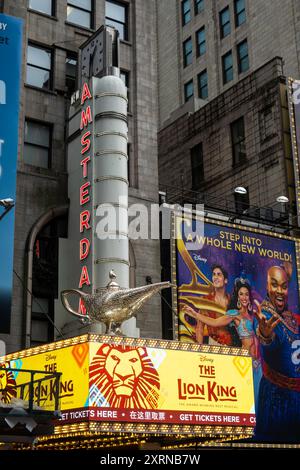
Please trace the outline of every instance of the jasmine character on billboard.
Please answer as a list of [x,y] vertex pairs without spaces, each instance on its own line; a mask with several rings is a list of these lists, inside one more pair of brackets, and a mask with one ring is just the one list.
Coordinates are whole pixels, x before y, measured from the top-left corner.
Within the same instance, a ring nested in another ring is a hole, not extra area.
[[217,318],[211,318],[198,312],[197,312],[188,306],[185,307],[185,311],[192,316],[197,319],[197,321],[212,327],[217,327],[226,326],[233,323],[237,331],[243,347],[248,350],[252,357],[258,359],[258,354],[257,341],[254,333],[253,320],[253,303],[250,284],[244,278],[238,278],[235,282],[234,290],[225,315]]
[[273,265],[267,272],[267,295],[261,306],[257,301],[257,310],[255,324],[256,332],[260,345],[263,375],[260,383],[257,416],[256,436],[260,439],[278,438],[286,440],[291,438],[299,441],[300,429],[300,341],[299,326],[294,314],[288,310],[288,294],[289,280],[292,270]]
[[199,312],[195,312],[191,307],[185,307],[185,311],[202,323],[212,326],[219,327],[233,324],[241,341],[242,347],[248,350],[253,359],[253,375],[255,396],[255,400],[258,394],[259,386],[262,374],[259,353],[258,342],[254,330],[253,301],[250,284],[245,278],[236,278],[234,286],[234,290],[226,314],[218,318],[210,318],[204,315]]

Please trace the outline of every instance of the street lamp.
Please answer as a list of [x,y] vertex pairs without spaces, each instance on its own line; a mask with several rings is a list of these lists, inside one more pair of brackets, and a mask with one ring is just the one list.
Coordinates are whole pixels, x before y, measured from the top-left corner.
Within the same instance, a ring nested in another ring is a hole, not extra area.
[[247,190],[246,188],[242,186],[239,186],[235,188],[234,191],[235,193],[240,194],[247,194]]
[[289,201],[288,197],[287,197],[283,195],[279,196],[278,196],[276,200],[277,202],[282,203],[288,203]]
[[0,199],[0,206],[4,207],[5,210],[4,211],[0,216],[0,220],[13,208],[15,204],[13,199],[9,198],[5,198],[7,199]]

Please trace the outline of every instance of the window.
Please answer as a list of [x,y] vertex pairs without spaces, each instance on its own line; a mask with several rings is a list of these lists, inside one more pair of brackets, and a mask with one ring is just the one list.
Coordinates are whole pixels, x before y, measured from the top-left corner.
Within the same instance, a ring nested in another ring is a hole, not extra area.
[[92,0],[67,0],[67,21],[73,24],[81,26],[88,28],[92,28]]
[[238,164],[243,163],[246,159],[245,133],[244,120],[243,116],[231,124],[231,138],[232,142],[233,164],[234,166]]
[[54,0],[29,0],[28,7],[33,10],[52,16],[54,15]]
[[223,80],[223,84],[226,84],[232,80],[233,80],[233,64],[232,51],[230,51],[222,57]]
[[127,88],[127,92],[128,106],[128,112],[130,108],[130,92],[129,88],[130,84],[129,77],[129,72],[127,71],[121,70],[120,73],[120,77]]
[[119,38],[122,40],[128,40],[128,15],[127,6],[124,4],[112,1],[106,1],[105,20],[105,24],[108,26],[114,26],[119,33]]
[[245,0],[235,0],[234,2],[235,22],[236,27],[238,27],[241,25],[246,22],[246,15],[245,4]]
[[183,59],[184,67],[188,66],[188,65],[192,64],[192,40],[190,36],[183,44]]
[[249,64],[248,47],[247,40],[244,40],[244,41],[237,45],[237,49],[238,67],[238,72],[239,74],[245,72],[250,69],[249,68]]
[[199,74],[198,77],[198,90],[199,98],[203,99],[207,99],[208,97],[208,81],[207,70],[205,70]]
[[197,56],[201,56],[201,55],[205,54],[206,50],[206,44],[205,31],[205,27],[202,27],[201,29],[196,32],[196,38],[197,52]]
[[190,0],[184,0],[181,5],[182,9],[182,24],[183,26],[189,22],[190,20],[191,22],[191,13]]
[[70,98],[72,94],[76,91],[76,81],[77,59],[77,54],[72,52],[67,52],[66,59],[66,78],[67,96]]
[[191,80],[185,84],[184,87],[184,97],[186,103],[190,98],[192,98],[194,93],[193,86],[193,80]]
[[201,184],[203,183],[204,179],[204,175],[203,152],[203,148],[202,143],[200,143],[193,147],[190,152],[191,158],[192,183],[192,190],[197,190],[201,188]]
[[39,88],[48,89],[52,89],[52,50],[32,45],[28,45],[27,52],[27,59],[26,82],[28,84]]
[[24,153],[24,162],[31,165],[44,168],[50,168],[51,161],[51,126],[46,124],[28,120],[26,120],[25,123]]
[[204,10],[204,0],[194,0],[194,3],[195,15],[199,14],[200,12]]
[[53,313],[50,310],[50,304],[52,304],[51,299],[41,298],[33,298],[32,307],[31,337],[31,346],[37,345],[50,342],[53,340],[53,326],[49,320],[49,318],[53,317]]
[[249,207],[250,206],[249,199],[249,193],[248,188],[246,188],[247,192],[248,193],[242,194],[238,193],[234,193],[235,206],[235,210],[237,214],[241,214],[245,212]]
[[221,11],[219,15],[220,27],[220,35],[221,39],[222,39],[231,33],[230,16],[230,12],[229,7],[227,7]]

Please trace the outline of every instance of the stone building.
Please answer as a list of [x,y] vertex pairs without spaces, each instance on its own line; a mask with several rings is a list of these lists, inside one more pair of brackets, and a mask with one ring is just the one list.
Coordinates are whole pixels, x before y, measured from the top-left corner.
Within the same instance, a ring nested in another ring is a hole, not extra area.
[[213,99],[275,56],[284,58],[283,71],[286,76],[299,77],[299,44],[300,24],[299,20],[300,4],[295,0],[283,2],[279,0],[186,0],[180,1],[160,0],[157,5],[159,93],[159,118],[161,127],[174,111],[190,99],[195,100],[195,109],[205,105],[205,101]]
[[[17,198],[15,211],[14,277],[10,335],[1,335],[7,344],[8,352],[19,349],[25,345],[24,333],[26,321],[31,321],[31,345],[51,341],[57,333],[52,323],[54,312],[54,299],[58,297],[57,276],[58,237],[67,237],[67,213],[66,128],[70,97],[76,88],[76,68],[79,47],[96,30],[103,24],[109,24],[118,29],[120,36],[120,62],[121,75],[128,88],[129,102],[129,136],[128,147],[129,157],[130,203],[142,203],[148,206],[158,199],[157,143],[157,80],[156,57],[156,8],[154,0],[97,1],[89,0],[1,0],[0,13],[19,17],[24,20],[23,43],[23,69],[21,89],[17,186]],[[146,285],[146,277],[154,282],[160,281],[159,241],[155,240],[134,240],[131,245],[131,284]],[[161,337],[160,297],[156,296],[145,307],[137,322],[142,336]],[[32,312],[28,312],[28,298],[33,295]]]
[[[159,131],[159,169],[161,189],[167,192],[167,199],[175,196],[174,188],[177,188],[177,202],[179,202],[180,191],[184,191],[186,203],[190,200],[234,214],[252,208],[254,217],[269,217],[268,221],[272,223],[282,217],[280,204],[276,202],[277,196],[288,195],[291,205],[295,202],[293,167],[290,142],[290,134],[286,93],[286,81],[282,71],[282,59],[275,58],[235,84],[194,113],[185,113]],[[247,195],[235,194],[234,189],[241,186],[247,189]]]

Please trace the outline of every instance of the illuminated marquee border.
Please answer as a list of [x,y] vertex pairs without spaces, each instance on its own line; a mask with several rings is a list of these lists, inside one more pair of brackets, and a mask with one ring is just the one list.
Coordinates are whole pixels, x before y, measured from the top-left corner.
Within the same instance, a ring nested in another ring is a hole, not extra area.
[[[171,241],[170,245],[171,255],[171,281],[174,287],[172,287],[173,324],[173,334],[174,340],[178,341],[179,336],[178,309],[177,278],[176,247],[176,237],[177,223],[178,219],[193,220],[203,221],[205,223],[215,224],[224,227],[246,231],[253,233],[281,239],[293,241],[295,243],[296,259],[298,290],[300,286],[300,240],[294,237],[293,237],[267,230],[255,228],[244,225],[227,222],[205,217],[194,213],[178,213],[175,211],[171,211]],[[234,348],[226,347],[230,352],[223,352],[226,354],[248,355],[250,354],[244,354],[244,348]],[[220,352],[222,351],[207,350],[204,352]],[[190,343],[183,343],[179,342],[179,344],[187,344],[191,347]],[[218,346],[206,346],[212,348],[218,348]],[[299,193],[299,204],[300,202],[300,191]],[[187,350],[195,350],[193,349],[187,348]],[[220,346],[221,350],[224,346]],[[194,343],[193,346],[197,346]],[[205,345],[199,345],[203,347]]]
[[0,360],[10,361],[19,359],[68,347],[74,345],[91,342],[119,345],[125,345],[135,347],[147,347],[164,349],[218,354],[240,356],[250,356],[247,350],[236,347],[209,345],[187,343],[171,340],[154,339],[144,338],[132,338],[116,336],[91,334],[87,334],[75,337],[23,350],[3,356]]

